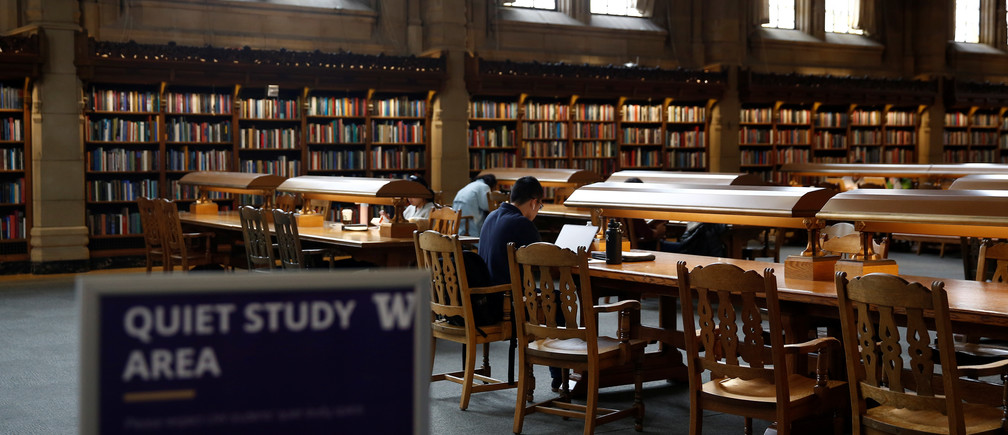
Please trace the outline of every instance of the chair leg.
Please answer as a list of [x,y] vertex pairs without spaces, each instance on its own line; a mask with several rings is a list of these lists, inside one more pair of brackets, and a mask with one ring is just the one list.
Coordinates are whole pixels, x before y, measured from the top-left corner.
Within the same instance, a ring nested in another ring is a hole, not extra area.
[[483,347],[483,359],[482,364],[481,371],[484,376],[492,376],[491,371],[491,366],[489,360],[490,343],[484,343],[482,347]]
[[465,348],[465,365],[463,366],[464,378],[462,389],[462,395],[460,399],[460,409],[465,410],[467,409],[470,396],[472,391],[476,360],[477,344],[470,342]]
[[531,366],[526,366],[523,359],[520,369],[516,397],[515,414],[513,426],[513,433],[520,434],[522,430],[523,422],[526,411],[526,401],[531,401],[529,394],[529,383],[532,371]]
[[635,390],[634,399],[634,407],[637,411],[635,418],[635,431],[639,432],[643,431],[643,421],[645,410],[642,395],[643,376],[642,371],[642,364],[643,354],[633,362],[635,367],[634,386]]
[[[599,379],[597,367],[589,373],[588,380],[585,414],[584,434],[589,435],[593,434],[595,430],[598,406],[598,385]],[[564,390],[566,393],[567,387],[567,369],[564,368]]]
[[430,357],[430,373],[433,378],[434,367],[434,363],[436,352],[436,348],[437,340],[432,334],[431,338]]
[[700,393],[697,391],[690,391],[690,418],[689,431],[690,435],[698,435],[702,434],[703,416],[700,400]]
[[748,417],[744,417],[744,434],[747,435],[752,435],[752,418]]

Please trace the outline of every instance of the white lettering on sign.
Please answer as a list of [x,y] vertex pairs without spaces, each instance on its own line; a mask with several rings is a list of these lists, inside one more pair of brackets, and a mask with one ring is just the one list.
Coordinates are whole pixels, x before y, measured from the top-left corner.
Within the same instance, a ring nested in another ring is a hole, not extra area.
[[144,381],[175,380],[197,379],[207,376],[220,377],[221,369],[214,351],[209,347],[202,347],[197,356],[195,348],[187,347],[173,350],[165,349],[153,349],[148,353],[138,350],[133,350],[129,355],[122,374],[122,381],[127,382],[137,379]]
[[125,332],[130,336],[144,343],[150,343],[153,336],[165,337],[198,335],[203,336],[215,334],[228,334],[230,326],[229,317],[236,309],[235,304],[201,304],[197,305],[186,305],[156,306],[152,308],[145,306],[133,306],[128,309],[123,318]]
[[400,329],[405,330],[410,329],[412,323],[414,311],[415,299],[414,294],[402,294],[376,293],[371,297],[377,308],[380,326],[384,330]]
[[303,331],[307,329],[314,331],[326,330],[331,327],[338,317],[340,329],[349,329],[351,316],[356,304],[356,300],[344,301],[331,301],[333,302],[322,301],[300,302],[277,302],[251,303],[245,306],[244,311],[245,322],[242,329],[247,333],[276,332],[281,330],[296,331]]

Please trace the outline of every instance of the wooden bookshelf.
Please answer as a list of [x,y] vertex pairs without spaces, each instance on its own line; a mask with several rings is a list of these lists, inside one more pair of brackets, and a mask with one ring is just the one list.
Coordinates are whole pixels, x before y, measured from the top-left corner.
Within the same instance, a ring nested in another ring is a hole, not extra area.
[[771,179],[771,172],[774,166],[774,133],[775,105],[771,103],[748,103],[741,106],[739,128],[740,168],[741,172],[755,173],[767,180]]
[[569,167],[587,170],[597,173],[604,177],[616,171],[618,149],[617,136],[617,119],[616,104],[610,100],[594,100],[579,98],[574,98],[571,110],[571,162]]
[[479,173],[482,169],[496,167],[517,167],[519,145],[518,134],[519,108],[523,105],[526,95],[521,95],[516,98],[508,97],[477,97],[469,102],[468,111],[467,145],[470,157],[470,178]]
[[368,91],[339,92],[316,90],[306,90],[306,126],[305,130],[306,144],[306,173],[312,175],[363,176],[367,175],[368,113]]
[[926,107],[922,105],[909,105],[903,106],[887,105],[885,108],[883,130],[884,147],[882,162],[896,164],[908,164],[917,162],[918,142],[918,135],[920,126],[921,114]]
[[714,100],[692,102],[667,99],[665,106],[665,115],[664,119],[666,168],[679,171],[709,171],[709,143],[707,137],[707,132],[709,128],[709,118],[708,113]]
[[[159,88],[155,86],[131,87],[96,83],[88,86],[86,91],[84,144],[85,148],[85,217],[92,243],[88,245],[93,257],[108,254],[103,250],[115,248],[117,256],[125,252],[140,254],[143,246],[142,231],[136,201],[140,196],[161,197],[160,132],[162,108]],[[117,243],[106,243],[99,240],[117,240]]]
[[30,222],[28,218],[30,212],[30,129],[28,80],[19,81],[0,81],[0,261],[28,261]]
[[369,95],[371,111],[369,117],[368,169],[371,177],[386,178],[403,178],[409,174],[419,174],[427,179],[426,168],[430,168],[429,138],[430,132],[430,115],[434,92],[404,94],[400,93],[392,94],[370,90]]
[[620,103],[619,136],[619,169],[661,169],[665,167],[662,156],[663,152],[663,146],[667,143],[665,139],[665,118],[664,114],[666,106],[665,101],[633,100],[621,99]]
[[[197,200],[198,192],[193,186],[179,184],[179,178],[192,171],[235,171],[234,133],[235,117],[234,87],[210,88],[174,86],[162,89],[164,113],[163,137],[165,161],[165,175],[161,182],[167,188],[165,197],[182,203]],[[219,192],[209,192],[209,199],[221,202],[224,209],[233,207],[231,195]]]

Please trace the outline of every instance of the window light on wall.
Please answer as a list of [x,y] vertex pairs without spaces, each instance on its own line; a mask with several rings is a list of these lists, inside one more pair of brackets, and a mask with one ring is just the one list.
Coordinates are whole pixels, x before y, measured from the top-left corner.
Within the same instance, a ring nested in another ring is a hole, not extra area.
[[864,34],[863,30],[858,27],[858,20],[860,9],[860,0],[826,0],[825,5],[825,31],[835,33],[858,34]]
[[638,17],[643,17],[648,7],[644,4],[652,0],[590,0],[590,12],[593,14]]
[[516,7],[536,9],[556,10],[556,0],[505,0],[502,6],[511,7]]
[[954,40],[960,42],[975,43],[979,43],[980,23],[980,0],[955,0],[955,33]]
[[762,27],[774,28],[791,29],[795,29],[795,4],[794,0],[768,0],[767,2],[769,9],[769,21],[762,24]]

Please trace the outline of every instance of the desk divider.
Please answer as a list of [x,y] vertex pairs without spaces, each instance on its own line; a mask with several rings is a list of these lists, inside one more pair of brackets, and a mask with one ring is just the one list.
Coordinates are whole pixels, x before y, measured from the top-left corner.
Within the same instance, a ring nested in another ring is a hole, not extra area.
[[218,210],[217,204],[207,198],[207,192],[214,191],[227,193],[261,195],[264,197],[264,208],[271,208],[275,189],[287,178],[270,174],[234,172],[198,171],[188,173],[179,179],[179,184],[196,186],[199,191],[199,197],[196,202],[190,205],[190,212],[197,214],[216,214]]
[[819,232],[824,226],[824,221],[816,218],[816,214],[836,192],[825,188],[775,186],[702,185],[690,184],[637,183],[620,183],[606,182],[587,185],[574,191],[563,205],[592,209],[593,221],[599,216],[646,219],[658,219],[805,229],[809,232],[809,243],[801,255],[790,256],[785,262],[786,274],[795,279],[831,280],[837,256],[824,256],[818,245]]

